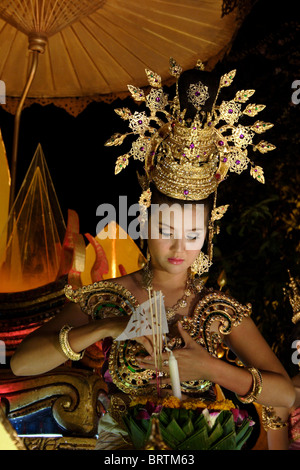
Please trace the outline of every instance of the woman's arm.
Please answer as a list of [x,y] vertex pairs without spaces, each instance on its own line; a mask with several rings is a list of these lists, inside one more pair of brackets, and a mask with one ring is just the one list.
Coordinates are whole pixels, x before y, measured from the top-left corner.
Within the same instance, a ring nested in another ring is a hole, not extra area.
[[[251,318],[245,317],[238,327],[233,328],[231,334],[223,338],[228,346],[246,366],[252,366],[256,368],[261,372],[263,380],[263,386],[262,391],[257,400],[258,403],[268,406],[289,407],[293,406],[295,399],[295,390],[291,381],[286,371],[278,359],[262,336]],[[234,374],[236,377],[228,380],[228,384],[234,392],[242,396],[247,395],[251,388],[252,382],[251,374],[244,369],[233,367],[238,370]],[[242,373],[244,376],[246,372],[248,375],[248,384],[245,380],[239,391],[234,384],[235,379],[242,384]],[[230,370],[224,367],[224,369],[219,369],[219,376],[222,381],[225,381],[224,374]],[[249,383],[249,375],[250,377],[250,386]]]
[[[226,343],[246,366],[252,366],[260,370],[263,380],[263,386],[262,391],[256,402],[269,406],[291,407],[295,399],[295,391],[290,379],[279,361],[263,338],[250,318],[244,318],[241,324],[233,329],[231,333],[225,339]],[[251,391],[253,383],[252,376],[247,369],[235,366],[210,355],[205,348],[196,343],[178,322],[178,328],[185,342],[184,348],[173,351],[178,362],[181,381],[201,379],[209,380],[241,396],[245,396]],[[154,358],[148,357],[141,360],[141,366],[152,367]],[[163,359],[167,359],[169,354],[163,353]],[[170,382],[170,379],[163,379],[164,382]],[[169,368],[162,369],[167,372]]]
[[43,326],[26,337],[22,342],[14,354],[11,359],[11,368],[13,373],[18,376],[29,376],[41,374],[53,369],[66,362],[67,358],[62,351],[59,344],[59,334],[61,327],[67,324],[73,328],[69,333],[68,337],[71,348],[76,352],[80,352],[96,342],[109,336],[116,338],[124,329],[128,321],[128,317],[114,317],[91,321],[89,317],[83,312],[77,304],[72,303],[68,303],[61,312]]
[[[267,431],[268,445],[269,450],[288,450],[291,444],[290,439],[289,432],[289,428],[290,427],[286,426],[279,429],[273,430],[271,429]],[[293,409],[283,408],[274,408],[275,413],[281,420],[284,423],[288,422],[289,415],[296,409],[300,406],[300,373],[298,375],[292,378],[292,382],[295,388],[296,394],[296,399],[292,408]]]
[[[289,430],[287,425],[277,429],[268,429],[267,432],[268,450],[288,450],[290,445],[289,436]],[[287,423],[289,416],[290,409],[286,408],[278,408],[274,407],[274,412],[276,417],[280,418],[282,423]]]

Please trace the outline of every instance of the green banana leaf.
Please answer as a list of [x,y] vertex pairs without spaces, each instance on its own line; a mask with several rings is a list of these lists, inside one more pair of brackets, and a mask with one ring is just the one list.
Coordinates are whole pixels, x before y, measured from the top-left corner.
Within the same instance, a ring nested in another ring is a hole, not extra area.
[[211,446],[209,450],[235,450],[236,448],[236,436],[233,430],[232,432],[218,440],[218,441]]
[[207,428],[202,428],[204,429],[199,430],[194,434],[184,441],[178,446],[176,450],[208,450],[209,446],[209,441],[208,437]]
[[[252,431],[250,424],[250,418],[245,419],[239,426],[236,426],[232,412],[227,410],[220,411],[211,428],[203,413],[198,410],[192,410],[167,408],[163,408],[158,415],[161,436],[166,445],[172,449],[177,450],[240,450],[248,439]],[[146,444],[150,436],[151,430],[152,419],[139,419],[139,413],[143,408],[138,405],[131,409],[123,418],[124,423],[135,448],[142,449]]]
[[250,436],[252,432],[252,428],[250,426],[250,422],[248,421],[244,421],[238,428],[236,435],[236,442],[237,450],[240,450],[243,446],[247,440]]

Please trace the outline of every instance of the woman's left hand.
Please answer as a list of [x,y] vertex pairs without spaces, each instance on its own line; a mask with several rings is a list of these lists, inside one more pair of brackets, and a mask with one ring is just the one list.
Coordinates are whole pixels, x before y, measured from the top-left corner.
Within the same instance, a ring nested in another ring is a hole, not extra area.
[[[214,359],[206,350],[206,349],[197,343],[184,329],[181,323],[178,321],[178,329],[185,344],[184,348],[176,349],[172,351],[178,363],[179,374],[181,382],[186,381],[201,379],[212,381],[212,363]],[[137,358],[141,367],[151,369],[155,369],[154,353],[153,355],[141,358]],[[169,365],[163,362],[168,361],[169,355],[168,351],[167,352],[162,353],[162,366],[161,371],[167,373],[169,372]],[[170,383],[170,377],[164,377],[160,379],[162,383]]]

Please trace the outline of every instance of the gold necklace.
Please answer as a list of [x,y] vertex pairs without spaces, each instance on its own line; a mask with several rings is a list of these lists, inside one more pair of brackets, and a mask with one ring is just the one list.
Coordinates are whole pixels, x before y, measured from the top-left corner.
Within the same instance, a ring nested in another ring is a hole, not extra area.
[[[190,274],[188,274],[183,296],[177,300],[177,302],[171,307],[166,307],[166,313],[167,321],[170,322],[175,318],[177,310],[180,308],[185,308],[187,305],[187,298],[194,292],[200,292],[203,286],[203,282],[199,280],[195,281]],[[153,289],[152,283],[153,281],[153,273],[150,267],[150,263],[146,263],[142,269],[142,287],[147,290],[150,289],[152,293]]]

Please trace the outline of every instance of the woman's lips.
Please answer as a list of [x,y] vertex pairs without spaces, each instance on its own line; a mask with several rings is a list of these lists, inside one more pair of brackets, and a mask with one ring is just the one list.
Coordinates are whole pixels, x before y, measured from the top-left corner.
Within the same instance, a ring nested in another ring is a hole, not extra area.
[[168,258],[168,262],[172,264],[177,265],[182,264],[184,261],[184,259],[178,258]]

